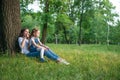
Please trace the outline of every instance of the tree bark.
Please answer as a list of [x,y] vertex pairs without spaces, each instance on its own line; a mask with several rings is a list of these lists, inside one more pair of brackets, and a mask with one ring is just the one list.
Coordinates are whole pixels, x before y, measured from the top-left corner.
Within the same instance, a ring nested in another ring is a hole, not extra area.
[[45,22],[43,26],[42,35],[42,43],[45,44],[47,32],[48,23],[48,19],[47,15],[48,17],[47,13],[49,12],[49,0],[46,0],[45,5],[45,12],[44,10],[45,14]]
[[63,27],[65,40],[68,45],[69,43],[69,42],[67,38],[67,34],[66,29],[67,28]]
[[16,51],[16,45],[15,47],[16,43],[17,37],[20,31],[20,7],[19,0],[0,0],[0,18],[1,16],[0,21],[0,41],[1,39],[0,44],[0,52],[6,53],[4,52],[8,51],[9,54],[14,54]]
[[82,0],[81,10],[82,9],[80,16],[80,20],[79,25],[80,26],[79,31],[78,44],[81,45],[82,41],[82,26],[83,16],[84,4],[85,0]]

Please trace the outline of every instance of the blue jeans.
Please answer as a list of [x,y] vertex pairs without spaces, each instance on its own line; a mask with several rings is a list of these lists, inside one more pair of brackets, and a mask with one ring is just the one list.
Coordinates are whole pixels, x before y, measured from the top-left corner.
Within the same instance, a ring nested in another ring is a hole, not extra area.
[[44,55],[50,59],[53,60],[58,60],[59,56],[58,56],[53,52],[50,50],[45,50],[44,52],[45,54]]
[[36,48],[31,45],[30,48],[30,52],[36,52],[37,50],[37,48]]
[[[44,53],[44,55],[48,58],[52,60],[56,60],[54,61],[58,60],[59,56],[58,56],[53,52],[50,50],[45,50]],[[26,55],[26,56],[31,57],[40,57],[40,51],[33,51],[27,54]]]
[[40,52],[38,51],[34,51],[36,52],[31,52],[27,54],[26,55],[26,56],[31,57],[39,57],[40,56]]

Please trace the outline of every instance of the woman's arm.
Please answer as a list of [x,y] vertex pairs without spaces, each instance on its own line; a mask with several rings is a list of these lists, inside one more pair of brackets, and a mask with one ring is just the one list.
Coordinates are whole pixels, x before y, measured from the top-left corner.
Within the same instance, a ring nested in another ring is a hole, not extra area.
[[20,37],[18,43],[19,41],[19,45],[22,49],[25,45],[26,38],[24,38]]
[[26,38],[23,38],[23,39],[21,43],[21,47],[22,49],[25,45]]

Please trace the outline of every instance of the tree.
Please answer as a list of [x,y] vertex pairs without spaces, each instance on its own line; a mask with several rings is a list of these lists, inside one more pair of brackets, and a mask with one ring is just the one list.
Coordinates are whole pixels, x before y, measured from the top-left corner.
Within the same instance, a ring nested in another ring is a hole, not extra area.
[[49,8],[49,0],[45,0],[45,5],[44,10],[45,18],[44,16],[45,19],[42,32],[42,43],[46,44],[45,43],[45,41],[47,33],[48,22],[48,18]]
[[110,44],[116,44],[120,45],[120,31],[119,33],[120,29],[120,21],[117,21],[117,23],[114,27],[110,26],[111,27],[110,32],[110,37],[109,35],[110,40]]
[[[46,39],[45,41],[47,33],[48,25],[51,21],[50,17],[53,15],[55,16],[53,17],[58,17],[55,15],[59,15],[61,13],[62,14],[63,13],[67,13],[64,11],[68,10],[66,8],[67,5],[66,4],[67,0],[64,1],[60,0],[40,0],[40,1],[43,6],[40,6],[43,8],[41,8],[43,11],[44,16],[43,14],[43,21],[44,19],[43,23],[44,22],[43,26],[42,35],[42,42],[45,43]],[[54,24],[55,23],[55,19],[52,23]]]
[[[29,30],[30,29],[37,25],[38,26],[40,26],[42,30],[42,42],[45,43],[46,41],[51,43],[54,42],[55,38],[55,36],[53,35],[57,34],[56,41],[58,40],[59,43],[74,43],[79,42],[79,44],[86,43],[88,44],[93,43],[99,43],[103,44],[104,43],[106,44],[107,30],[108,22],[113,23],[114,21],[115,14],[111,13],[112,9],[114,9],[113,5],[108,1],[110,0],[38,0],[36,1],[40,2],[40,11],[38,12],[33,12],[32,10],[28,10],[28,6],[29,4],[34,2],[36,0],[20,0],[21,2],[21,7],[22,21],[22,25],[24,26],[28,26]],[[111,30],[113,29],[117,30],[118,27],[113,28],[112,29],[113,25],[110,25],[110,34],[113,34],[113,37],[109,37],[110,41],[112,40],[113,42],[113,38],[115,36]]]
[[65,41],[67,43],[69,43],[67,35],[68,31],[67,31],[73,24],[73,23],[69,18],[67,15],[63,14],[59,14],[57,17],[56,24],[56,29],[57,27],[56,31],[56,35],[60,30],[63,30]]
[[0,52],[4,52],[8,50],[9,54],[14,54],[16,50],[16,46],[15,46],[18,34],[19,34],[20,30],[20,7],[19,0],[0,0],[0,18],[1,16],[0,21],[0,41],[1,39],[0,44]]
[[80,16],[79,27],[80,25],[79,31],[78,44],[81,45],[82,41],[82,28],[83,16],[84,6],[85,0],[82,0],[81,3],[81,11]]

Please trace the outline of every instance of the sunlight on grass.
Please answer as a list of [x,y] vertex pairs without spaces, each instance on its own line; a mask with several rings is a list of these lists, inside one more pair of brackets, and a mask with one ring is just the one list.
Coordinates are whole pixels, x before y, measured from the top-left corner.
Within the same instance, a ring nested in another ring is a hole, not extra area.
[[49,47],[56,53],[63,58],[70,62],[70,65],[67,66],[63,64],[58,64],[55,62],[48,59],[47,58],[48,62],[46,63],[41,63],[35,58],[30,58],[26,57],[23,55],[18,55],[15,57],[10,58],[7,56],[1,56],[0,59],[0,80],[120,80],[120,59],[120,46],[108,46],[110,47],[103,45],[84,45],[80,46],[74,45],[65,45],[57,44],[59,45],[52,44],[48,44]]

